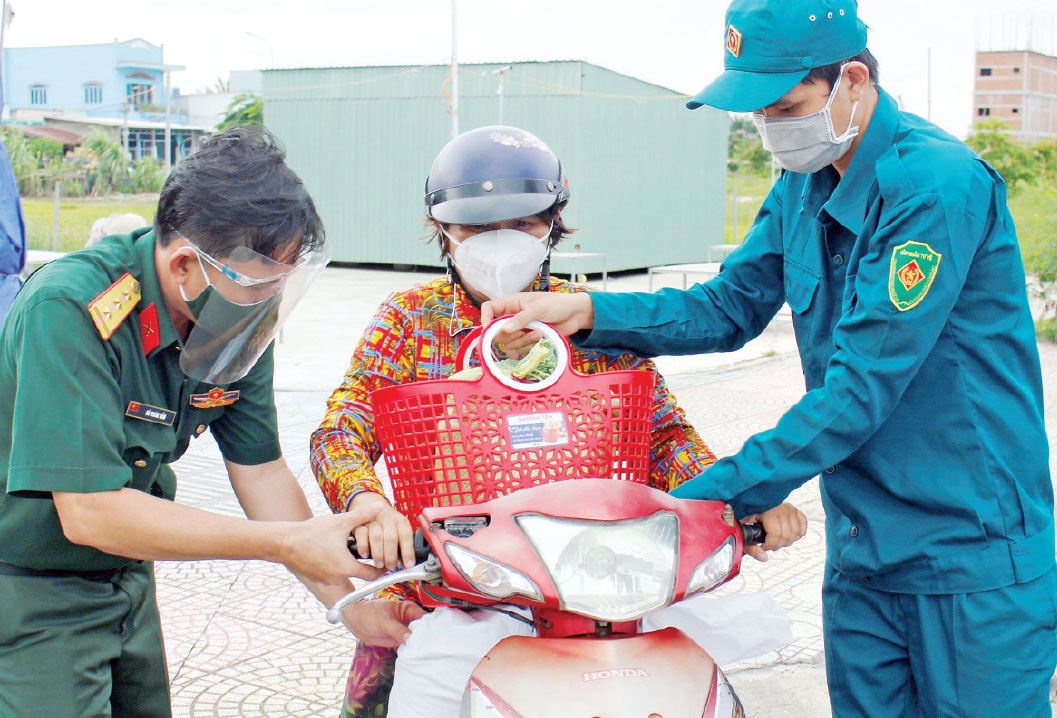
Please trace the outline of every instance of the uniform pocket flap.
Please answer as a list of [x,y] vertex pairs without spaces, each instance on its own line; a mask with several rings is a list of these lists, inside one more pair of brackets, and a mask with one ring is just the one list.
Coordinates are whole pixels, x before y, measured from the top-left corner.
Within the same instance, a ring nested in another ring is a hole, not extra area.
[[818,290],[820,279],[819,275],[806,267],[787,259],[784,264],[784,285],[786,301],[794,313],[803,314],[808,310]]
[[127,450],[137,446],[145,451],[147,455],[170,453],[175,449],[176,443],[175,430],[170,426],[140,420],[126,416],[124,423],[125,445]]

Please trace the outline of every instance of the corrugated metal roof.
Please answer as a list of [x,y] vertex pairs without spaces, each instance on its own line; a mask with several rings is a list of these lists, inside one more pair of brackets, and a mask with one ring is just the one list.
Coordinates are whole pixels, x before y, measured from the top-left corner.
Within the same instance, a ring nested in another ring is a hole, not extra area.
[[5,124],[2,128],[20,132],[28,138],[42,138],[60,142],[65,145],[79,145],[83,139],[80,135],[53,127],[45,125],[29,125]]
[[[57,112],[46,112],[41,115],[44,119],[82,124],[107,126],[112,127],[127,127],[135,129],[165,129],[165,121],[151,121],[132,119],[126,120],[122,118],[98,117],[75,113]],[[170,130],[180,130],[211,131],[211,127],[196,125],[169,123]]]

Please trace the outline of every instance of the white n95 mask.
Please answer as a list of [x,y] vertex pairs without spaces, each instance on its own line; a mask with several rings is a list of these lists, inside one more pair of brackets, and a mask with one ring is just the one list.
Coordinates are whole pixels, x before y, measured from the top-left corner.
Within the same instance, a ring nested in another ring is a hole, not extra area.
[[761,112],[753,112],[753,120],[761,136],[764,148],[772,153],[775,160],[783,169],[799,173],[814,173],[842,157],[849,149],[854,139],[859,133],[859,126],[852,126],[859,100],[854,101],[850,115],[848,127],[840,136],[836,135],[832,120],[831,107],[843,76],[843,65],[839,76],[823,109],[816,113],[801,117],[767,117]]
[[543,237],[512,229],[501,229],[482,232],[460,241],[456,240],[445,231],[444,233],[453,244],[452,260],[463,281],[473,289],[483,294],[489,299],[498,299],[526,289],[536,277],[549,252],[550,231]]

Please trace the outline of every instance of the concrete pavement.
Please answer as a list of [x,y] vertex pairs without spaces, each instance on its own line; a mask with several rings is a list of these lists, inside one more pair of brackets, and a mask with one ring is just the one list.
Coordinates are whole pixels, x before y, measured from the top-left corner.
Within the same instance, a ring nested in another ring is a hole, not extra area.
[[[234,716],[337,716],[354,641],[346,631],[326,624],[321,606],[283,568],[262,562],[160,562],[157,569],[159,598],[169,660],[174,710],[176,718]],[[276,389],[283,451],[318,514],[327,510],[308,467],[307,439],[322,417],[324,401],[343,374],[355,344],[374,309],[388,293],[435,275],[354,268],[327,268],[294,313],[277,348]],[[797,490],[790,499],[809,516],[809,534],[795,546],[776,553],[765,565],[746,558],[742,573],[720,592],[766,591],[785,608],[793,621],[794,639],[788,646],[755,660],[726,667],[750,716],[822,716],[830,714],[824,678],[820,599],[824,546],[822,535],[824,519],[816,481]],[[777,318],[762,336],[737,352],[724,355],[658,359],[658,363],[687,414],[718,456],[734,453],[748,436],[773,426],[779,416],[803,394],[803,382],[789,319]],[[228,485],[217,445],[203,436],[175,466],[179,480],[178,502],[222,513],[243,515]],[[1047,394],[1047,418],[1053,427],[1057,377],[1057,346],[1041,346]],[[646,290],[644,273],[610,278],[609,291]],[[654,277],[660,285],[675,286],[679,279],[674,274]]]

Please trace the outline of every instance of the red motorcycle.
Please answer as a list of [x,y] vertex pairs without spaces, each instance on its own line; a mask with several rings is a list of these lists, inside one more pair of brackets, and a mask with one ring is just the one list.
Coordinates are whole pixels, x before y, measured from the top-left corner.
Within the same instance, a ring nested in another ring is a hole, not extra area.
[[416,581],[426,607],[447,606],[504,610],[503,604],[529,608],[538,637],[513,636],[500,641],[477,666],[465,690],[461,715],[470,718],[552,718],[558,716],[621,718],[728,718],[744,716],[743,707],[723,672],[699,645],[676,628],[642,633],[640,618],[650,612],[713,589],[739,574],[744,543],[763,543],[762,527],[735,522],[731,509],[721,502],[680,500],[640,483],[602,479],[582,479],[541,485],[480,503],[424,508],[417,523],[416,547],[421,563],[368,583],[342,599],[328,613],[328,620],[338,624],[343,608],[395,583]]

